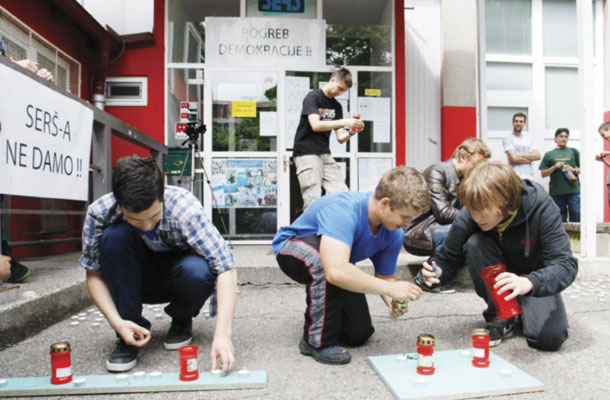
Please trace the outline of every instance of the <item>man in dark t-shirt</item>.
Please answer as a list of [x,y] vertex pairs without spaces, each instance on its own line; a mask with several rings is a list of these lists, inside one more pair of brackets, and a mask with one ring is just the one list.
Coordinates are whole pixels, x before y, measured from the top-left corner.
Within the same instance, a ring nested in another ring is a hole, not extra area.
[[343,111],[341,105],[335,98],[349,89],[352,85],[351,72],[345,68],[341,68],[332,73],[330,80],[322,89],[313,90],[305,97],[293,148],[293,155],[304,204],[304,210],[315,200],[321,196],[323,186],[327,194],[348,190],[340,169],[330,153],[329,140],[331,131],[335,130],[339,143],[344,143],[364,127],[364,123],[358,119],[352,118],[343,118]]
[[555,140],[557,147],[544,155],[539,167],[543,179],[550,176],[549,193],[551,197],[560,209],[562,221],[567,223],[569,215],[569,222],[580,222],[580,186],[578,178],[580,174],[580,154],[578,150],[567,146],[570,131],[566,128],[559,128],[555,133]]

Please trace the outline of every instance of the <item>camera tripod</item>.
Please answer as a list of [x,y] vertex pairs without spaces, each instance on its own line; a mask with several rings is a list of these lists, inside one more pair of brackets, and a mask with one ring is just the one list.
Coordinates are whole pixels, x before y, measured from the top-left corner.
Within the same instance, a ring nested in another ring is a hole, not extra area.
[[[188,138],[180,145],[183,146],[188,143],[188,150],[183,165],[182,169],[178,178],[178,184],[181,184],[186,166],[190,159],[191,166],[190,175],[190,189],[191,193],[194,193],[195,174],[198,145],[199,135],[206,132],[206,126],[202,124],[189,124],[186,131]],[[219,208],[211,183],[209,176],[200,158],[199,163],[202,171],[204,180],[207,184],[211,194],[213,206],[217,211],[220,220],[230,248],[232,251],[233,247],[230,237],[230,234],[227,228],[222,214]]]

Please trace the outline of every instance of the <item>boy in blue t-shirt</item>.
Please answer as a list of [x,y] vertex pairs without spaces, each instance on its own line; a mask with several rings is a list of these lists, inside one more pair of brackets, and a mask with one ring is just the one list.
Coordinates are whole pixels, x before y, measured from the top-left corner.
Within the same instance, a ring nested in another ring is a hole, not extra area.
[[[374,333],[365,293],[379,294],[388,307],[390,317],[397,318],[404,312],[392,306],[392,300],[416,299],[422,292],[417,285],[395,279],[396,263],[403,241],[403,227],[409,225],[413,217],[429,209],[430,199],[427,185],[422,175],[413,168],[397,167],[385,173],[373,193],[345,192],[325,196],[318,199],[291,225],[280,228],[273,241],[273,248],[279,265],[284,273],[297,282],[306,284],[307,309],[305,315],[304,333],[298,346],[302,354],[313,356],[317,361],[328,364],[347,364],[352,358],[347,350],[339,345],[357,346],[362,344]],[[368,275],[353,264],[370,257],[375,269],[375,276]]]

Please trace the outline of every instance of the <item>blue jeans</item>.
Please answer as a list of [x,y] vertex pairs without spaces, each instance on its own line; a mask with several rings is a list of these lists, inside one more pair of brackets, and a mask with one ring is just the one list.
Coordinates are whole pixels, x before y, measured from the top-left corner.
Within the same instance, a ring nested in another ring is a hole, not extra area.
[[552,198],[559,208],[561,216],[562,222],[568,222],[568,213],[569,215],[569,222],[580,222],[580,193],[574,193],[572,194],[568,194],[552,196]]
[[451,224],[443,225],[438,224],[434,227],[433,236],[433,251],[432,255],[435,256],[439,251],[445,239],[446,238],[451,227]]
[[165,308],[165,312],[174,319],[183,320],[196,316],[204,303],[214,290],[215,278],[205,259],[189,251],[154,252],[148,248],[134,228],[125,222],[111,225],[104,229],[100,245],[100,270],[121,318],[131,321],[150,330],[151,322],[142,316],[142,303],[170,303]]

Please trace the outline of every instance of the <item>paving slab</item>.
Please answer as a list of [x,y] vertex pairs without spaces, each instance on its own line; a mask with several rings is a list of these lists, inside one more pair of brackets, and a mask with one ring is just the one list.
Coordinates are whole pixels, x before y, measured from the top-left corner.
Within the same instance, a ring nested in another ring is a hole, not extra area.
[[[412,352],[416,351],[415,341],[419,333],[431,333],[437,338],[437,351],[471,347],[471,330],[483,325],[481,313],[484,304],[468,286],[458,286],[456,293],[443,295],[424,293],[420,299],[410,303],[409,312],[397,321],[388,317],[387,310],[378,296],[367,296],[376,332],[364,346],[349,349],[352,354],[352,362],[344,366],[323,365],[299,353],[297,344],[302,332],[305,290],[298,285],[245,285],[240,287],[233,331],[233,337],[236,354],[236,369],[265,370],[269,379],[265,389],[172,393],[174,400],[196,398],[223,399],[393,399],[392,394],[368,363],[368,356]],[[528,347],[523,337],[518,334],[493,349],[495,353],[545,384],[545,392],[505,396],[501,399],[607,399],[607,378],[610,374],[610,337],[607,333],[610,313],[608,300],[601,301],[601,292],[608,289],[610,280],[580,279],[564,295],[570,323],[570,337],[559,352],[541,352]],[[87,307],[82,310],[88,319],[76,327],[71,326],[72,319],[68,317],[0,352],[0,377],[33,376],[46,376],[50,374],[49,347],[53,342],[64,340],[71,342],[73,371],[75,375],[105,374],[104,363],[114,344],[114,333],[105,321],[98,328],[90,325],[96,319],[94,309]],[[141,356],[135,371],[178,372],[179,362],[177,351],[164,351],[162,341],[171,321],[163,314],[161,319],[153,319],[152,340]],[[200,347],[200,369],[204,371],[210,368],[209,352],[215,324],[202,313],[194,322],[194,343]],[[85,399],[167,399],[167,393],[146,393],[141,394],[78,396]],[[157,311],[146,307],[146,314],[152,318]]]

